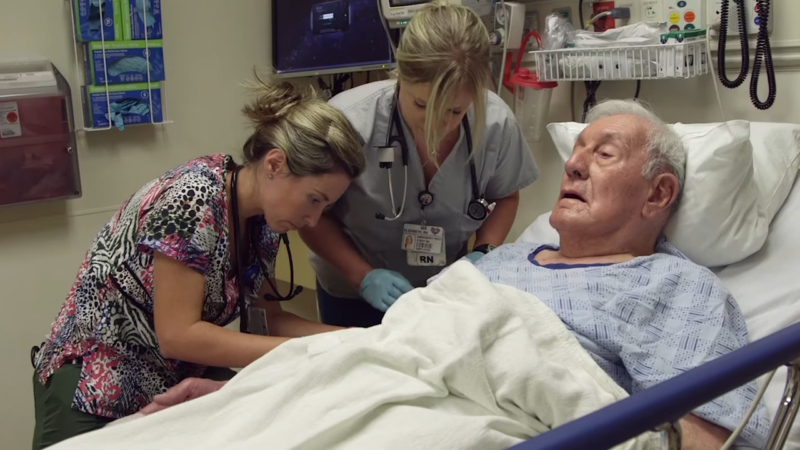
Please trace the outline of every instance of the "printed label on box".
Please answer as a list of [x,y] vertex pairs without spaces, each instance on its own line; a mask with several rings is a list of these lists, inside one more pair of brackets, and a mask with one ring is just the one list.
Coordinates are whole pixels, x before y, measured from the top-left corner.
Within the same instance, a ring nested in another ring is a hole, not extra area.
[[22,136],[21,125],[17,102],[7,102],[5,103],[0,103],[0,138],[10,138]]

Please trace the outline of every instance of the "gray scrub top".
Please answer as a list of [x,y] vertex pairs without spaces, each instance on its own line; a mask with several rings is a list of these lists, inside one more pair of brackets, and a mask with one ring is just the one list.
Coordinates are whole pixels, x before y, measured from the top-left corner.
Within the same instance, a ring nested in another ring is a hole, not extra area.
[[[342,224],[345,235],[349,237],[361,255],[374,269],[381,268],[397,271],[403,275],[416,287],[425,286],[427,279],[441,271],[442,267],[408,266],[406,251],[401,248],[404,224],[421,224],[423,220],[418,195],[426,189],[421,161],[411,133],[403,122],[403,128],[408,146],[408,190],[403,216],[394,221],[376,219],[377,212],[393,217],[386,169],[379,168],[376,148],[385,145],[389,129],[396,82],[390,80],[375,82],[347,90],[331,99],[329,103],[344,113],[365,141],[366,168],[328,212]],[[503,199],[533,183],[539,177],[539,170],[511,110],[499,96],[489,91],[487,102],[486,127],[482,142],[473,144],[478,185],[488,201]],[[483,223],[467,216],[467,207],[473,197],[466,139],[461,126],[461,135],[451,154],[444,161],[427,189],[434,197],[433,203],[425,208],[426,224],[444,229],[447,266],[464,254],[469,238]],[[336,268],[311,252],[310,261],[322,288],[335,297],[358,298],[359,293]],[[392,183],[396,208],[402,203],[404,180],[402,157],[399,145],[395,144],[395,157],[392,169]],[[471,107],[467,114],[471,125],[474,121],[474,112]]]

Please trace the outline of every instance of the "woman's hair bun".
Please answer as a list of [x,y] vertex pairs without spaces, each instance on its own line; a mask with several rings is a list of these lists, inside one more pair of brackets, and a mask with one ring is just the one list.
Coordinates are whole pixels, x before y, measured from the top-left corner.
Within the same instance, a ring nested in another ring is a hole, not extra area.
[[246,85],[254,93],[254,99],[244,107],[243,112],[253,124],[257,128],[267,125],[285,116],[295,107],[302,103],[315,99],[317,95],[315,89],[310,85],[300,86],[290,82],[260,75],[256,73],[255,80]]

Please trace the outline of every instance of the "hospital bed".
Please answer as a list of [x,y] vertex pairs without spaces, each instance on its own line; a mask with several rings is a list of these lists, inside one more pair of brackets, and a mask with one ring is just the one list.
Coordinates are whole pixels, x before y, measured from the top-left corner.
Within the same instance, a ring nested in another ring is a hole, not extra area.
[[[680,430],[678,420],[696,408],[745,383],[757,379],[764,394],[764,401],[774,421],[766,449],[800,449],[800,424],[795,422],[800,402],[800,276],[800,181],[794,181],[800,157],[800,127],[796,126],[777,131],[768,124],[761,124],[759,134],[770,137],[762,141],[788,148],[773,152],[772,144],[762,148],[755,142],[752,149],[755,179],[764,166],[787,167],[788,196],[782,205],[762,205],[764,210],[775,209],[776,215],[769,225],[769,234],[760,250],[738,262],[722,267],[712,268],[735,297],[747,323],[752,343],[745,347],[621,401],[512,447],[513,450],[524,450],[610,448],[648,431],[663,430],[670,439],[670,448],[680,448]],[[518,240],[525,242],[558,242],[558,235],[550,226],[548,213],[537,218]],[[549,127],[562,159],[568,157],[568,146],[581,126],[560,124]],[[771,174],[775,182],[786,182]],[[765,376],[777,368],[773,377]]]

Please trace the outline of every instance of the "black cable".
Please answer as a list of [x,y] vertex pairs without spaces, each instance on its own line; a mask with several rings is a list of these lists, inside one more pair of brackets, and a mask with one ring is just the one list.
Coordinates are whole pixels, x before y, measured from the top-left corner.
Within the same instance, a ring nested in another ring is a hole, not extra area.
[[596,97],[596,93],[599,88],[601,81],[585,81],[586,95],[583,108],[582,119],[581,121],[585,123],[586,117],[590,109],[594,107],[597,103]]
[[743,84],[747,77],[749,69],[749,44],[747,31],[746,8],[743,4],[744,0],[732,0],[738,5],[739,11],[739,33],[742,57],[742,64],[739,75],[734,81],[728,79],[725,69],[725,62],[727,39],[727,31],[729,16],[730,0],[723,0],[721,6],[720,14],[721,12],[720,34],[718,42],[718,76],[722,85],[732,89],[737,88]]
[[636,100],[638,100],[640,94],[641,88],[641,84],[642,84],[641,80],[637,80],[636,83],[636,88],[634,98]]
[[585,26],[584,21],[583,6],[584,0],[579,0],[578,8],[579,16],[579,22],[580,20],[579,26],[579,30],[583,30]]
[[[775,75],[769,38],[768,24],[770,3],[769,0],[758,0],[757,4],[760,21],[757,42],[754,59],[750,88],[751,100],[755,107],[761,110],[769,109],[774,103],[777,92]],[[758,98],[758,86],[762,63],[762,59],[767,72],[768,88],[768,93],[767,100],[763,102]]]
[[370,71],[367,71],[366,74],[366,79],[365,84],[369,83],[370,81]]

